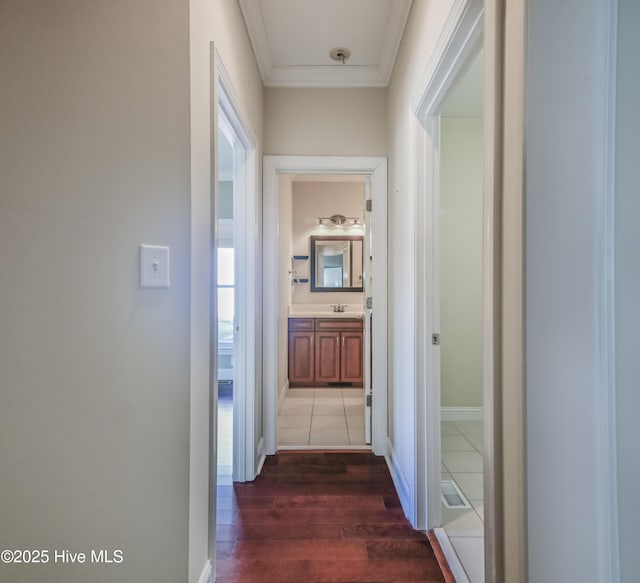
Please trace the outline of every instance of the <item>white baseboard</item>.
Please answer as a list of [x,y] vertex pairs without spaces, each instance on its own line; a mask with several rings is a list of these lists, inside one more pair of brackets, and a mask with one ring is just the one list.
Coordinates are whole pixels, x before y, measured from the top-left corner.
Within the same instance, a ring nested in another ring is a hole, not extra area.
[[441,421],[483,421],[483,407],[441,407]]
[[258,464],[256,470],[256,477],[260,474],[263,466],[266,459],[265,447],[265,443],[264,436],[262,436],[259,441],[257,449],[258,460]]
[[278,445],[278,451],[313,451],[324,450],[351,451],[371,451],[371,445],[340,445],[330,444],[328,445]]
[[200,576],[197,583],[212,583],[212,565],[210,561],[211,560],[207,560],[202,571]]
[[278,395],[278,411],[280,411],[284,404],[287,394],[287,392],[289,388],[288,381],[286,381],[280,389]]
[[404,512],[411,522],[414,523],[414,515],[413,498],[410,491],[409,484],[404,475],[397,460],[392,442],[387,438],[387,453],[386,458],[389,469]]
[[449,567],[455,579],[456,583],[470,583],[465,571],[444,529],[442,528],[435,528],[434,531]]

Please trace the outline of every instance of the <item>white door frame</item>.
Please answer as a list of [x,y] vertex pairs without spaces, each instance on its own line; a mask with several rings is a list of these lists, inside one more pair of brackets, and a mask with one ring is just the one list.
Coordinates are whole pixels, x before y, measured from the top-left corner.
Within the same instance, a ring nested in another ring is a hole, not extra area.
[[[367,210],[372,203],[371,186],[371,177],[367,175],[365,184],[364,221],[365,228],[363,250],[363,289],[365,297],[364,316],[364,372],[363,376],[364,382],[364,400],[373,399],[371,370],[372,364],[372,324],[373,306],[368,307],[366,298],[372,295],[372,277],[373,273],[372,266],[372,212]],[[365,443],[369,445],[372,441],[372,413],[371,408],[365,405]]]
[[232,84],[219,55],[211,43],[210,61],[211,67],[210,135],[211,139],[211,242],[210,333],[209,345],[210,353],[210,390],[211,400],[209,424],[210,431],[209,440],[210,462],[209,483],[209,557],[213,565],[215,554],[217,479],[216,463],[217,445],[217,416],[218,410],[217,365],[218,334],[217,317],[217,259],[216,254],[219,189],[217,180],[218,168],[217,158],[218,146],[219,110],[221,109],[244,150],[243,158],[234,170],[234,182],[238,180],[245,195],[241,197],[243,210],[240,217],[235,217],[234,230],[238,235],[233,247],[244,263],[243,277],[238,289],[242,308],[236,307],[236,317],[241,328],[238,340],[238,360],[243,363],[238,391],[234,385],[234,481],[252,480],[256,476],[258,453],[256,449],[255,429],[256,375],[256,313],[258,298],[255,292],[257,288],[257,263],[256,254],[259,232],[257,216],[259,198],[257,190],[257,139],[247,128],[251,128],[235,94]]
[[365,175],[371,177],[371,195],[373,200],[374,242],[375,255],[373,259],[374,268],[373,297],[374,304],[373,339],[373,371],[372,375],[374,391],[372,414],[372,451],[377,455],[386,455],[387,451],[387,161],[386,157],[267,156],[263,158],[263,314],[263,376],[265,452],[272,455],[277,451],[278,383],[278,293],[277,274],[288,265],[278,265],[278,175],[283,174],[326,174]]
[[[459,0],[453,7],[434,54],[424,73],[414,100],[414,166],[416,223],[416,324],[416,375],[418,412],[416,427],[418,461],[417,506],[419,528],[432,528],[440,526],[441,518],[440,485],[441,452],[440,431],[440,376],[438,347],[432,345],[431,334],[439,331],[439,263],[440,151],[440,108],[448,94],[477,55],[482,45],[484,10],[482,0]],[[484,356],[485,370],[483,374],[484,390],[483,412],[486,436],[484,461],[485,537],[486,573],[494,570],[496,525],[493,518],[495,495],[499,485],[494,474],[498,467],[494,455],[493,380],[485,364],[493,360],[493,297],[492,288],[494,247],[493,192],[484,191],[483,199],[483,286]]]
[[[231,83],[218,57],[215,78],[214,103],[218,104],[214,123],[218,124],[218,114],[220,110],[234,135],[234,168],[233,172],[234,204],[235,300],[234,360],[241,366],[234,366],[233,479],[240,482],[253,480],[257,472],[255,428],[256,378],[256,348],[257,338],[256,309],[258,299],[255,294],[257,287],[257,260],[256,256],[257,242],[257,191],[256,138],[247,130],[249,126],[243,118],[238,102],[234,97]],[[214,182],[214,224],[217,219],[218,184]],[[216,329],[216,350],[217,346],[217,305],[215,305]],[[217,140],[218,130],[216,125],[213,139]]]

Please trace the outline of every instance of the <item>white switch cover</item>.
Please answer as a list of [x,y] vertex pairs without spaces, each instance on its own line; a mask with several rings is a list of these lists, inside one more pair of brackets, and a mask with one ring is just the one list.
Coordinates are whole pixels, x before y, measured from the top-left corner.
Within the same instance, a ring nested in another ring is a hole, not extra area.
[[140,287],[147,288],[168,288],[170,283],[169,248],[170,247],[140,244]]

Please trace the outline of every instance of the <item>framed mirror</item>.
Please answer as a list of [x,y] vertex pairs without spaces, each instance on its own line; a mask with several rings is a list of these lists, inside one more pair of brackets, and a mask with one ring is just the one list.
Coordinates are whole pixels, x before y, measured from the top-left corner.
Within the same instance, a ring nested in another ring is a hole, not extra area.
[[311,236],[310,241],[311,277],[310,288],[312,292],[363,292],[363,236]]

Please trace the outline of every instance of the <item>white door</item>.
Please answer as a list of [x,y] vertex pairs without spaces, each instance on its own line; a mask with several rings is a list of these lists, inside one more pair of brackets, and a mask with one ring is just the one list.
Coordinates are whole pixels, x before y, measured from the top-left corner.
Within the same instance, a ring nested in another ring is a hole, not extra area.
[[371,177],[367,175],[365,190],[365,222],[363,264],[364,271],[363,284],[365,300],[364,319],[364,383],[365,405],[364,411],[365,419],[365,444],[372,444],[372,412],[373,394],[372,371],[372,337],[373,305],[372,301],[373,285],[373,255],[372,218]]

